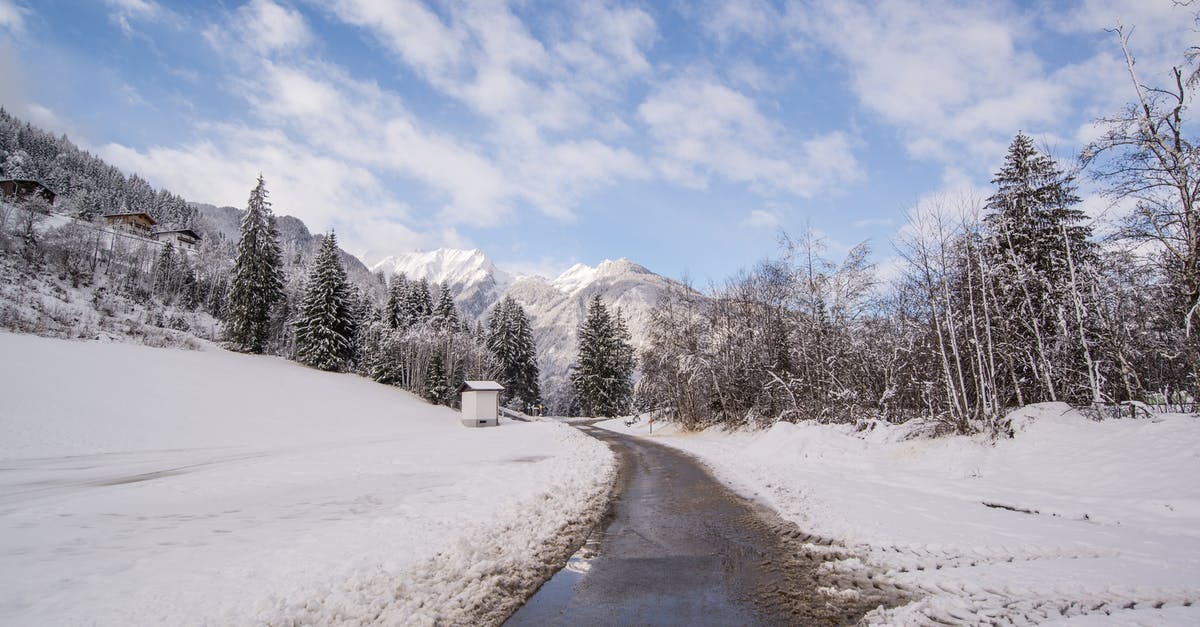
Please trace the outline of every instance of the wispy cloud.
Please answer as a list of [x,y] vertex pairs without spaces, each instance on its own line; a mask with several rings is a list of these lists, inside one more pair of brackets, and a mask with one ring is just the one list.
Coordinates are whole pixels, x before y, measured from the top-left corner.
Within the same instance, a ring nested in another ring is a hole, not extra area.
[[167,10],[152,0],[105,0],[105,4],[110,8],[110,19],[120,27],[127,36],[133,34],[132,20],[154,20],[166,14]]
[[25,27],[24,22],[26,9],[14,2],[14,0],[0,0],[0,28],[6,29],[11,33],[18,34],[23,32]]
[[658,144],[657,164],[663,176],[678,183],[699,188],[705,188],[713,175],[735,183],[746,183],[768,190],[777,190],[808,197],[837,183],[858,180],[862,175],[847,137],[838,131],[802,140],[785,140],[786,130],[763,115],[752,98],[711,78],[682,78],[659,86],[638,108],[638,116]]
[[749,215],[742,224],[746,226],[761,228],[774,228],[779,226],[781,220],[779,214],[764,210],[752,210]]

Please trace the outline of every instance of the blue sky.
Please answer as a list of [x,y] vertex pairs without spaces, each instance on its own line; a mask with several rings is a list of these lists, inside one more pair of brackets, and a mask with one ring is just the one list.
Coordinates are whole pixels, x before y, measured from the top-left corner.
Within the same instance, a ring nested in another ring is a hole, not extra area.
[[[501,267],[552,275],[575,263],[627,256],[660,273],[705,285],[776,253],[779,231],[817,230],[834,256],[867,239],[885,265],[907,210],[945,194],[988,194],[988,183],[1014,133],[1022,129],[1064,161],[1096,132],[1091,121],[1118,108],[1132,95],[1116,38],[1103,30],[1119,23],[1135,27],[1132,41],[1143,81],[1158,80],[1194,41],[1192,10],[1167,0],[1095,0],[1043,3],[903,1],[865,2],[682,1],[599,3],[382,0],[172,2],[148,0],[0,0],[0,105],[70,138],[124,169],[196,201],[243,206],[259,171],[265,176],[277,212],[302,217],[313,230],[335,228],[344,247],[365,257],[446,246],[483,248]],[[1104,204],[1084,185],[1088,210],[1102,216]]]

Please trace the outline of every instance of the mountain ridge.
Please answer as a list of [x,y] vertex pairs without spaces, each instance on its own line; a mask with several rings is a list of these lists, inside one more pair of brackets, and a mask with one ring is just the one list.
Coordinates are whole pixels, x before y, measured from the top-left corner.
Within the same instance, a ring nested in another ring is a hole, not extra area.
[[635,348],[645,346],[650,314],[664,292],[672,288],[686,288],[679,282],[656,273],[630,259],[604,260],[594,266],[577,263],[555,277],[536,275],[515,275],[498,268],[482,250],[442,248],[429,251],[416,251],[385,256],[369,268],[374,273],[382,272],[387,275],[402,273],[410,280],[425,280],[431,283],[446,283],[463,313],[476,320],[485,322],[490,308],[509,295],[521,305],[529,316],[538,351],[543,386],[550,394],[564,386],[577,351],[577,330],[585,318],[587,303],[598,294],[611,310],[620,310],[628,325]]

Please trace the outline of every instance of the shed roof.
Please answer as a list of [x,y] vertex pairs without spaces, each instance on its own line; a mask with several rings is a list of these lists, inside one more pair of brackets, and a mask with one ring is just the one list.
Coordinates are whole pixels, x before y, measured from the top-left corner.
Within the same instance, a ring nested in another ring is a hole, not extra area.
[[502,385],[494,381],[473,381],[469,380],[463,382],[459,387],[457,391],[460,393],[464,391],[501,391],[505,389]]

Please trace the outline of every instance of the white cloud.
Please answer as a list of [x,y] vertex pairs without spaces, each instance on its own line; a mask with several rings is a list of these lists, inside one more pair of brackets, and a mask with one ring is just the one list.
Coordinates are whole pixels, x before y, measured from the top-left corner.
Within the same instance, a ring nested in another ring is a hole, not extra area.
[[284,7],[269,0],[253,0],[237,10],[234,24],[238,37],[260,53],[266,53],[302,47],[311,41],[312,36],[302,15],[296,9]]
[[[794,39],[807,46],[810,41],[820,41],[845,65],[851,87],[861,104],[898,129],[910,155],[947,163],[961,163],[966,157],[975,168],[993,160],[1018,130],[1035,133],[1051,131],[1073,136],[1078,117],[1107,115],[1129,99],[1128,81],[1114,35],[1106,48],[1103,30],[1119,23],[1136,24],[1135,42],[1148,63],[1138,66],[1159,73],[1178,61],[1192,38],[1190,10],[1167,2],[1145,2],[1141,0],[1087,0],[1069,5],[1052,4],[1019,13],[1006,3],[960,3],[941,0],[895,0],[877,3],[845,2],[792,5],[788,18]],[[1044,39],[1064,36],[1093,37],[1099,47],[1079,61],[1053,66],[1036,52]]]
[[848,65],[851,87],[862,104],[902,130],[911,155],[953,162],[962,150],[973,151],[976,140],[998,135],[1011,137],[1016,130],[1058,119],[1069,107],[1069,87],[1054,78],[1021,39],[1034,29],[1026,17],[1006,13],[990,4],[971,5],[903,1],[874,4],[869,8],[856,3],[825,3],[805,14],[800,22],[803,36],[816,37],[834,50]]
[[131,35],[134,31],[130,20],[152,20],[158,18],[166,13],[162,7],[152,0],[105,0],[105,4],[111,9],[110,19],[116,23],[126,35]]
[[0,28],[6,29],[12,33],[18,34],[24,32],[24,19],[25,9],[11,0],[0,0]]
[[510,212],[516,193],[502,172],[476,149],[450,137],[425,129],[398,97],[369,82],[354,80],[338,67],[315,62],[300,65],[263,60],[249,66],[238,91],[244,94],[254,112],[265,128],[285,129],[301,154],[321,154],[370,172],[389,173],[415,180],[429,187],[435,196],[446,200],[439,210],[441,217],[455,224],[469,223],[482,226],[496,225]]
[[382,248],[387,250],[410,249],[442,243],[437,233],[419,233],[406,226],[409,216],[407,208],[397,202],[368,170],[339,160],[308,153],[281,133],[230,126],[212,128],[209,136],[215,139],[174,147],[155,147],[141,151],[117,144],[109,144],[98,149],[101,156],[126,171],[136,171],[153,184],[166,187],[188,199],[242,208],[258,173],[264,174],[275,212],[302,218],[314,232],[335,228],[348,247]]
[[778,30],[781,23],[781,14],[766,0],[719,0],[712,3],[705,10],[704,28],[724,46],[740,36],[759,41],[764,41]]
[[622,136],[628,130],[609,107],[620,98],[621,86],[651,70],[644,51],[655,37],[655,24],[648,14],[638,9],[583,4],[572,8],[564,27],[539,40],[505,5],[449,2],[444,18],[418,2],[383,2],[372,0],[343,0],[333,6],[334,15],[346,22],[366,29],[438,91],[457,100],[486,122],[483,138],[494,167],[503,172],[510,194],[528,201],[548,216],[570,219],[574,204],[582,194],[618,177],[644,178],[646,169],[632,152],[604,140]]
[[[736,183],[747,183],[767,191],[774,190],[810,197],[836,183],[859,180],[861,174],[845,134],[834,132],[797,142],[787,141],[785,129],[762,115],[753,99],[712,79],[683,78],[660,86],[638,108],[638,118],[648,126],[651,137],[657,142],[660,155],[658,166],[664,177],[692,187],[706,188],[711,174]],[[795,143],[798,150],[788,148]]]
[[852,223],[852,226],[856,228],[865,228],[879,226],[893,226],[896,221],[892,218],[869,218],[857,220]]
[[742,223],[747,226],[762,228],[776,228],[780,223],[780,218],[778,214],[763,210],[756,209],[751,211],[748,218]]

